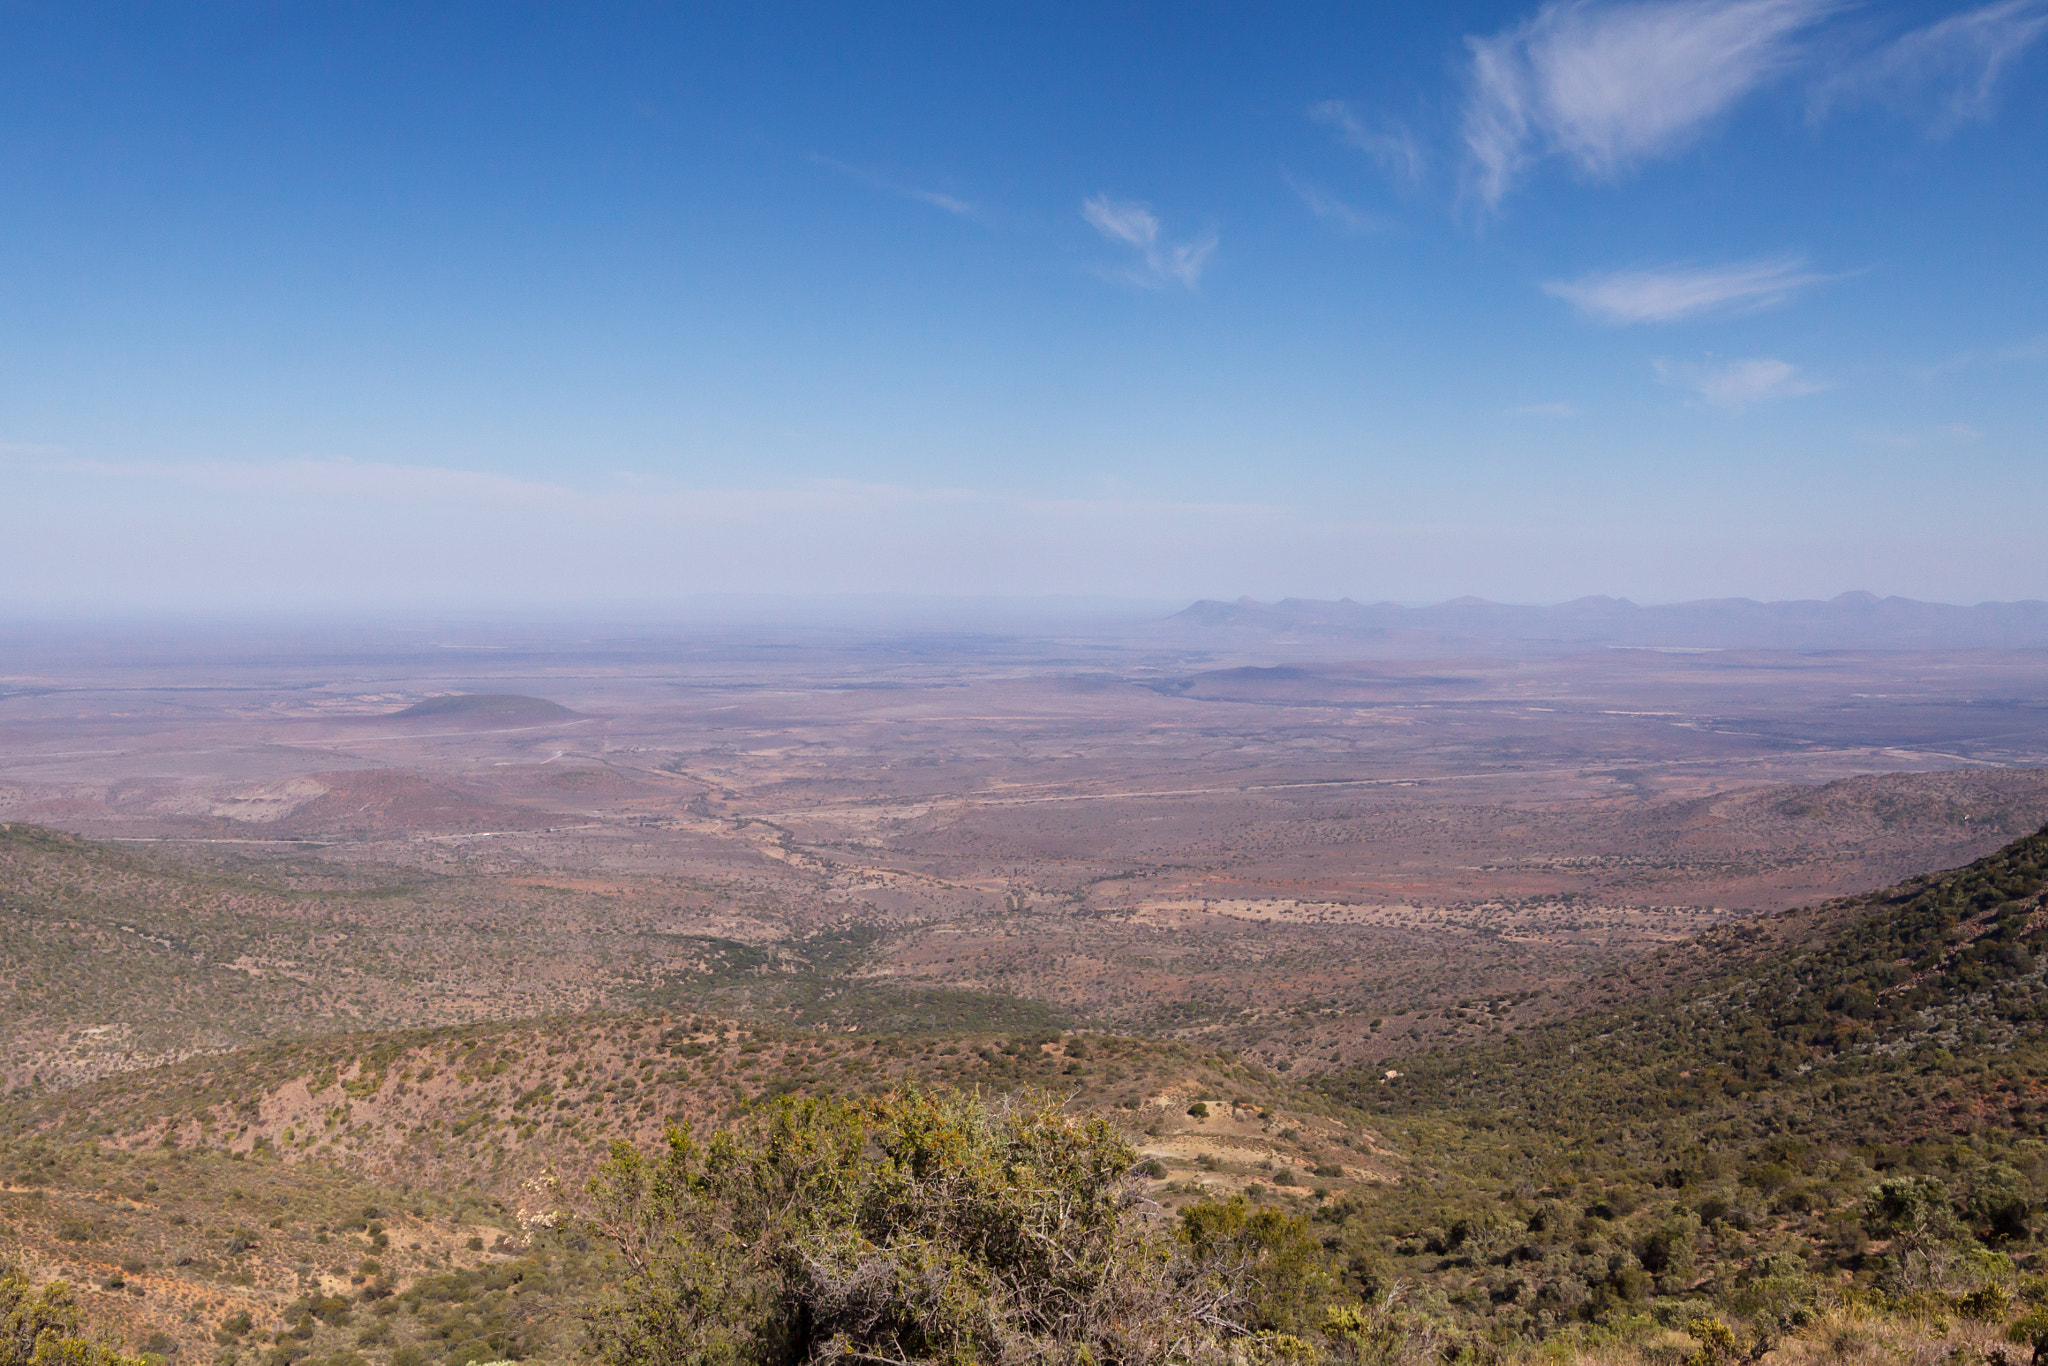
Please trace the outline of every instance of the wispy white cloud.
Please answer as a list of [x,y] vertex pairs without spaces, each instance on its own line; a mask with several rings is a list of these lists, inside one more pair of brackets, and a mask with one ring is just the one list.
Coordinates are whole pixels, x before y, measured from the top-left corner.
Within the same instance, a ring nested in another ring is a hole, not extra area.
[[1382,230],[1388,225],[1378,216],[1344,202],[1311,183],[1303,182],[1283,171],[1283,179],[1312,214],[1338,232],[1354,236]]
[[1312,105],[1307,112],[1311,119],[1334,129],[1342,142],[1371,156],[1389,177],[1405,184],[1420,180],[1424,167],[1424,156],[1417,141],[1405,126],[1395,121],[1375,126],[1357,115],[1345,101],[1333,99]]
[[1836,0],[1649,0],[1628,4],[1595,3],[1591,0],[1553,0],[1522,25],[1495,35],[1469,38],[1468,94],[1463,116],[1467,191],[1488,206],[1496,205],[1523,173],[1544,155],[1563,155],[1585,175],[1606,176],[1683,146],[1714,118],[1795,61],[1797,37],[1837,7]]
[[1912,371],[1916,378],[1923,382],[1930,382],[1947,374],[1986,364],[2005,364],[2048,360],[2048,334],[2025,342],[1984,350],[1969,350]]
[[1937,446],[1949,446],[1972,443],[1982,439],[1984,433],[1970,424],[1957,422],[1911,431],[1890,431],[1866,430],[1855,433],[1860,439],[1881,445],[1904,450],[1914,450]]
[[1514,407],[1507,410],[1510,415],[1519,416],[1530,416],[1563,419],[1577,416],[1579,410],[1571,404],[1562,402],[1545,402]]
[[979,205],[952,195],[899,182],[864,168],[813,153],[812,161],[871,188],[879,189],[909,200],[927,205],[957,217],[970,218],[980,217],[982,211]]
[[1778,304],[1800,289],[1828,278],[1808,271],[1804,259],[1790,256],[1716,266],[1672,266],[1635,270],[1590,273],[1573,280],[1547,281],[1540,288],[1597,320],[1616,325],[1670,322],[1716,312],[1749,311]]
[[1844,65],[1814,87],[1811,110],[1817,118],[1839,105],[1873,103],[1923,111],[1933,104],[1930,132],[1941,137],[1965,122],[1990,118],[1999,78],[2015,60],[2048,32],[2048,0],[1997,0],[1912,31]]
[[977,205],[940,192],[912,188],[901,191],[909,198],[940,209],[956,216],[973,216],[980,211]]
[[1163,239],[1162,225],[1150,206],[1140,202],[1114,200],[1106,193],[1100,193],[1082,202],[1082,217],[1106,239],[1131,248],[1137,257],[1135,265],[1113,272],[1116,278],[1151,289],[1174,284],[1193,289],[1219,245],[1217,235],[1211,230],[1178,245]]
[[1806,379],[1794,364],[1771,358],[1751,358],[1725,361],[1711,360],[1703,363],[1677,362],[1659,358],[1652,363],[1659,381],[1693,392],[1710,405],[1737,412],[1760,403],[1818,392],[1827,386]]

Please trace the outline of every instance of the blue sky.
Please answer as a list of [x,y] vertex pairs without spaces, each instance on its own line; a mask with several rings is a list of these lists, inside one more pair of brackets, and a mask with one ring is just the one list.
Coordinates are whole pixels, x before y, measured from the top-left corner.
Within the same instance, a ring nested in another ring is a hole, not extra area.
[[0,607],[21,611],[642,600],[731,592],[1562,598],[1830,595],[1851,587],[1957,601],[2047,596],[2048,0],[1970,5],[1687,0],[1680,3],[1242,6],[654,6],[0,5]]

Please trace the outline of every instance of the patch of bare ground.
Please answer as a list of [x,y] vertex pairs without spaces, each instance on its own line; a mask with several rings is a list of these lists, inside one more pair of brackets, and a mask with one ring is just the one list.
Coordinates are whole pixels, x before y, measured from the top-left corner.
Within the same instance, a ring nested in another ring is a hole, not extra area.
[[1231,1148],[1241,1177],[1294,1199],[1310,1192],[1273,1175],[1324,1172],[1313,1184],[1329,1189],[1397,1178],[1398,1159],[1348,1111],[1238,1055],[1188,1043],[1051,1031],[1007,1035],[887,1036],[771,1029],[701,1016],[662,1014],[575,1019],[394,1035],[333,1037],[189,1060],[59,1092],[17,1094],[0,1114],[0,1133],[98,1144],[123,1152],[207,1151],[265,1164],[314,1164],[445,1189],[474,1185],[505,1200],[542,1172],[578,1181],[616,1138],[656,1141],[670,1123],[706,1125],[780,1095],[877,1093],[906,1086],[948,1086],[992,1093],[1033,1087],[1114,1116],[1179,1178],[1213,1168],[1219,1144]]
[[407,1182],[381,1184],[331,1165],[248,1162],[219,1151],[159,1148],[135,1152],[14,1132],[0,1138],[0,1245],[35,1284],[61,1279],[73,1286],[96,1328],[130,1351],[198,1361],[292,1329],[298,1316],[287,1309],[312,1297],[337,1297],[356,1313],[325,1312],[304,1337],[351,1349],[362,1331],[379,1320],[375,1287],[400,1288],[427,1278],[476,1272],[520,1255],[516,1208],[468,1188],[437,1191]]

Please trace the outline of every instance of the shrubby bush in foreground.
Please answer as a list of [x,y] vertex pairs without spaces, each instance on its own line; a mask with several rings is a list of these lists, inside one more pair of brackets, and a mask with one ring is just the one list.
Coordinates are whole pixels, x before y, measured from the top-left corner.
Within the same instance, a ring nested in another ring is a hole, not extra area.
[[0,1366],[140,1366],[139,1362],[106,1349],[85,1336],[83,1316],[65,1282],[52,1282],[37,1291],[23,1274],[11,1267],[0,1266]]
[[[1104,1119],[1072,1116],[1044,1098],[993,1104],[954,1094],[913,1093],[864,1103],[794,1101],[702,1143],[680,1128],[652,1154],[619,1143],[593,1184],[592,1222],[618,1251],[621,1275],[609,1300],[588,1318],[589,1347],[613,1366],[655,1363],[940,1362],[1092,1363],[1096,1366],[1316,1355],[1330,1284],[1300,1219],[1241,1206],[1202,1206],[1177,1226],[1138,1194],[1135,1151]],[[1356,1311],[1329,1326],[1348,1340],[1371,1330]]]
[[[611,1366],[945,1363],[1362,1363],[1374,1366],[1567,1360],[1695,1366],[1926,1359],[1930,1342],[1957,1366],[2015,1366],[2037,1348],[2048,1362],[2048,1279],[2023,1248],[2030,1240],[2030,1178],[1998,1162],[1954,1165],[1951,1184],[1928,1175],[1885,1175],[1834,1211],[1835,1224],[1861,1223],[1857,1268],[1833,1265],[1776,1221],[1749,1233],[1651,1202],[1632,1212],[1613,1190],[1583,1214],[1558,1197],[1522,1210],[1512,1188],[1494,1196],[1495,1206],[1407,1236],[1430,1245],[1410,1258],[1365,1230],[1356,1197],[1319,1206],[1314,1224],[1279,1208],[1234,1202],[1191,1205],[1174,1219],[1141,1196],[1136,1152],[1104,1119],[1076,1116],[1041,1098],[991,1104],[953,1094],[913,1093],[864,1102],[786,1102],[702,1143],[680,1128],[655,1152],[620,1144],[594,1183],[587,1225],[617,1250],[610,1297],[587,1321],[589,1350]],[[1392,1206],[1425,1194],[1385,1190],[1373,1198]],[[1388,1260],[1409,1262],[1410,1282]]]

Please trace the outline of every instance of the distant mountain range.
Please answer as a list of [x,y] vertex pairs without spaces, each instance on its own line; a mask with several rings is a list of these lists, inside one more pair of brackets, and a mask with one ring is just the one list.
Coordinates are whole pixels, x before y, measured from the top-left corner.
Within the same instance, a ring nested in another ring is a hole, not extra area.
[[2048,603],[2036,600],[1957,606],[1852,591],[1828,600],[1763,602],[1737,598],[1646,606],[1619,598],[1596,596],[1550,606],[1510,605],[1467,596],[1432,606],[1291,599],[1275,602],[1201,600],[1163,623],[1172,634],[1214,637],[1277,637],[1317,643],[1357,642],[1404,650],[1432,641],[1507,647],[1630,647],[1656,649],[1886,649],[2048,648]]

